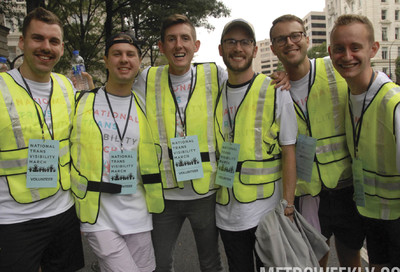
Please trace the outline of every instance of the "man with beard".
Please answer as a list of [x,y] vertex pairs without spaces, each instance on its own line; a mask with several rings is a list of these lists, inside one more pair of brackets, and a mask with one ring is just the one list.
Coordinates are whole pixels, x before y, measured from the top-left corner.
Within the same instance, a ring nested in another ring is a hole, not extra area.
[[73,198],[70,192],[70,162],[69,141],[72,119],[74,115],[74,90],[72,84],[65,76],[52,72],[53,67],[57,64],[64,52],[63,31],[62,24],[57,16],[42,8],[37,8],[27,15],[23,22],[22,35],[19,40],[19,47],[24,53],[24,60],[19,68],[0,74],[0,252],[0,271],[39,271],[39,267],[44,271],[76,271],[84,266],[79,223],[76,217]]
[[[334,234],[338,258],[342,267],[361,267],[360,250],[363,244],[364,236],[361,219],[357,213],[353,199],[353,189],[351,175],[351,162],[346,143],[344,124],[344,113],[347,95],[347,84],[338,72],[334,70],[329,57],[313,59],[307,58],[307,50],[309,41],[305,34],[304,22],[296,16],[288,14],[281,16],[274,20],[270,30],[271,48],[273,52],[280,60],[289,76],[291,84],[290,93],[295,103],[299,133],[296,146],[297,158],[303,158],[297,161],[297,169],[298,177],[296,191],[296,195],[300,196],[300,213],[317,229],[328,239]],[[319,261],[321,266],[326,267],[328,259],[328,254]]]
[[[252,62],[256,55],[257,49],[254,30],[251,24],[242,19],[237,19],[228,23],[224,28],[219,47],[219,51],[228,69],[228,80],[224,82],[217,103],[214,123],[217,140],[217,145],[220,156],[218,172],[222,169],[222,154],[231,156],[230,150],[236,149],[238,160],[233,160],[232,175],[229,180],[217,177],[217,184],[222,185],[217,194],[216,221],[227,255],[230,272],[254,272],[254,256],[255,232],[261,217],[274,208],[281,199],[286,202],[285,215],[292,219],[294,207],[294,195],[296,183],[296,167],[294,146],[296,142],[297,126],[295,113],[289,92],[285,91],[275,90],[270,78],[261,74],[256,74],[252,68]],[[262,264],[257,257],[257,272]]]

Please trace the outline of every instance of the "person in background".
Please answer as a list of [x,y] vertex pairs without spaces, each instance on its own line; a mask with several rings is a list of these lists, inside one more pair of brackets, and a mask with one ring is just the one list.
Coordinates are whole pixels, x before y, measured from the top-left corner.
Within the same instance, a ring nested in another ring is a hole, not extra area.
[[42,271],[76,271],[84,266],[84,262],[79,223],[75,213],[74,202],[70,189],[70,163],[69,140],[74,110],[74,90],[72,84],[65,76],[51,72],[64,53],[63,30],[62,24],[56,15],[42,8],[36,8],[25,17],[18,46],[24,53],[23,63],[19,68],[0,74],[0,256],[0,271],[39,271],[40,266]]
[[[358,214],[353,199],[353,192],[350,155],[347,148],[345,134],[344,117],[347,95],[347,86],[345,81],[333,67],[329,57],[312,59],[307,58],[309,39],[306,35],[304,23],[301,19],[293,15],[288,14],[276,18],[270,30],[271,48],[274,54],[279,58],[288,74],[291,86],[290,91],[296,110],[299,130],[296,151],[298,180],[295,194],[299,196],[299,211],[309,222],[327,238],[328,244],[330,237],[334,234],[337,253],[340,265],[344,267],[361,267],[360,251],[365,237],[361,218]],[[320,260],[320,265],[326,268],[329,253]]]
[[[292,101],[289,92],[276,90],[272,84],[272,79],[262,74],[256,74],[252,68],[252,62],[256,55],[257,49],[254,30],[251,24],[242,19],[236,19],[226,24],[222,33],[219,51],[228,70],[228,78],[222,86],[215,113],[215,130],[219,154],[227,154],[235,146],[239,146],[238,158],[233,167],[237,171],[227,184],[216,182],[221,186],[217,193],[216,222],[220,232],[229,264],[229,272],[254,272],[255,232],[262,216],[274,209],[282,198],[286,201],[285,215],[292,219],[294,208],[294,197],[296,182],[295,148],[297,129],[296,117]],[[261,261],[256,257],[257,271],[260,271]],[[221,163],[221,156],[219,162],[219,170]]]
[[328,50],[334,66],[348,84],[348,97],[346,105],[345,124],[347,142],[352,159],[353,181],[355,192],[354,197],[358,211],[362,216],[365,228],[369,265],[379,271],[384,267],[400,267],[400,140],[400,111],[398,106],[400,102],[400,87],[394,83],[382,72],[375,71],[371,66],[371,60],[379,50],[379,43],[375,41],[373,25],[367,17],[359,15],[349,14],[338,17],[335,23],[330,36],[330,45]]
[[81,222],[81,229],[98,259],[100,271],[124,272],[128,271],[139,272],[152,272],[155,268],[155,260],[151,237],[152,223],[152,212],[161,213],[164,208],[161,179],[156,151],[151,130],[143,110],[139,104],[138,97],[133,93],[132,86],[139,69],[141,61],[141,50],[138,42],[132,34],[126,32],[113,35],[107,42],[104,60],[108,75],[106,86],[77,94],[76,113],[71,134],[71,147],[72,167],[71,172],[72,188],[76,201],[77,214]]

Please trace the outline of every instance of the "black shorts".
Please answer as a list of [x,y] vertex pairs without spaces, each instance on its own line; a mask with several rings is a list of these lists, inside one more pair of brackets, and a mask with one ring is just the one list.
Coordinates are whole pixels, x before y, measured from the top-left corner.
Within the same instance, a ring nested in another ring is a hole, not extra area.
[[354,188],[352,186],[336,190],[322,190],[320,194],[319,217],[322,235],[329,239],[332,235],[350,249],[358,250],[362,248],[365,237],[365,233],[363,221],[357,210],[355,202],[353,200]]
[[15,272],[25,272],[39,271],[40,266],[43,272],[52,271],[56,272],[63,271],[75,271],[85,266],[80,231],[80,224],[76,216],[74,207],[71,207],[68,211],[52,217],[40,219],[36,219],[20,223],[14,224],[0,225],[0,271]]
[[367,240],[367,248],[369,260],[369,264],[388,264],[392,267],[400,267],[400,219],[394,220],[379,220],[367,218],[363,218],[365,225]]

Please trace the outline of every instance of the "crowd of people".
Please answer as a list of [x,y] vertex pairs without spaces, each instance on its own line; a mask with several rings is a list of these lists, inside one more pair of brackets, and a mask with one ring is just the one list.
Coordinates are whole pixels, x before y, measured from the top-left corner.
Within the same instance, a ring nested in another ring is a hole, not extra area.
[[[0,74],[0,271],[76,271],[84,266],[81,233],[85,236],[98,260],[100,271],[174,272],[174,248],[184,221],[188,220],[193,231],[202,272],[224,271],[218,246],[219,235],[224,245],[230,272],[259,272],[264,265],[255,251],[256,229],[262,217],[273,210],[283,200],[285,204],[283,215],[295,225],[294,210],[298,210],[311,225],[329,241],[334,236],[340,267],[361,267],[360,250],[366,240],[370,267],[380,270],[385,267],[400,267],[400,140],[400,88],[383,73],[372,69],[371,60],[379,49],[371,22],[364,16],[349,14],[338,17],[330,36],[329,57],[310,59],[306,55],[309,42],[303,20],[293,15],[284,15],[275,19],[270,30],[271,49],[286,69],[273,77],[255,73],[251,65],[258,51],[253,25],[244,19],[236,19],[225,24],[218,49],[227,69],[212,63],[192,64],[193,58],[200,46],[195,27],[185,15],[173,14],[163,20],[158,47],[168,61],[167,65],[139,70],[142,59],[140,42],[129,32],[116,33],[106,41],[104,60],[107,76],[106,85],[88,90],[76,90],[71,80],[52,70],[64,53],[63,26],[58,17],[46,9],[36,8],[25,17],[19,44],[24,56],[22,66]],[[319,260],[320,267],[327,268],[327,254]]]

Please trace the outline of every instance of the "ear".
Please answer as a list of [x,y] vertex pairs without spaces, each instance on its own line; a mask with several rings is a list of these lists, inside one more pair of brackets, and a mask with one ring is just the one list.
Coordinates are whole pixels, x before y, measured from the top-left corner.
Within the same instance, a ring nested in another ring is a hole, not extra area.
[[255,46],[253,52],[253,58],[257,58],[256,57],[258,50],[258,46]]
[[272,43],[271,42],[270,48],[274,55],[277,55],[274,49],[274,47]]
[[160,39],[158,42],[158,46],[161,53],[164,53],[163,44],[163,43]]
[[223,53],[221,44],[218,45],[219,55],[222,56],[223,56]]
[[193,52],[198,52],[198,51],[200,47],[200,43],[201,45],[200,40],[196,40],[195,43],[195,51]]
[[108,60],[107,56],[103,56],[103,58],[105,65],[106,69],[108,69]]
[[19,37],[19,39],[18,46],[20,50],[24,51],[24,39],[22,35]]
[[372,45],[371,50],[370,58],[373,58],[376,54],[378,51],[380,47],[380,46],[379,42],[375,41]]
[[328,52],[330,56],[331,57],[332,57],[331,50],[331,46],[329,44],[328,48]]

